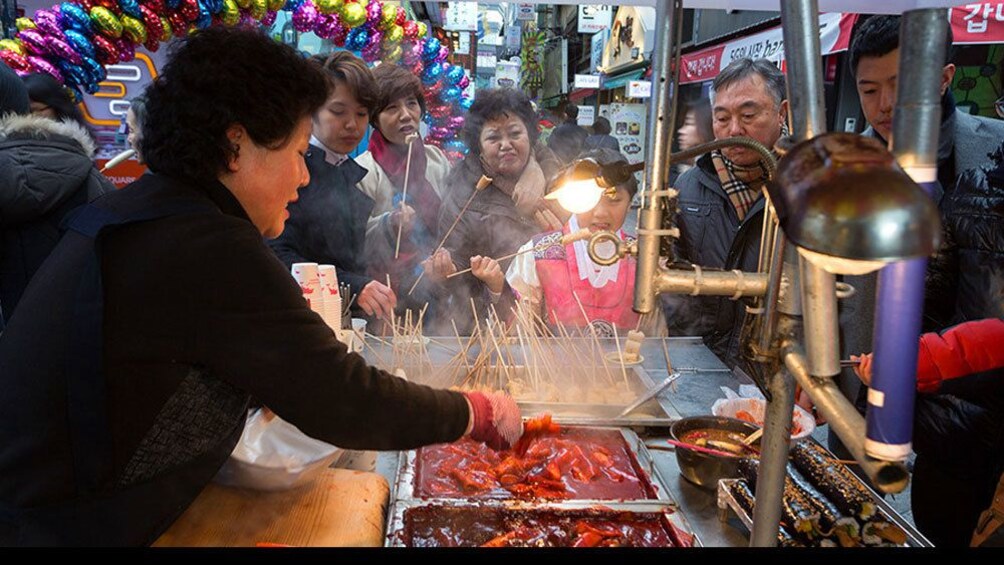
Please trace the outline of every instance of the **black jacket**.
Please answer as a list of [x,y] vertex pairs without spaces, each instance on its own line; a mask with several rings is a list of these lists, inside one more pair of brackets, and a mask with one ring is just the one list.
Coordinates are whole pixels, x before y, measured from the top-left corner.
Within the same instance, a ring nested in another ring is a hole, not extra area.
[[620,152],[619,140],[611,135],[607,134],[594,134],[588,136],[585,140],[582,147],[582,151],[605,148]]
[[548,148],[552,151],[562,164],[567,165],[582,151],[584,143],[589,134],[584,128],[580,126],[574,121],[570,120],[563,123],[554,129],[548,139]]
[[[705,269],[757,271],[764,202],[761,197],[740,222],[733,204],[722,188],[709,154],[697,160],[696,166],[683,173],[677,180],[675,186],[679,192],[676,220],[681,234],[674,248],[675,261],[698,265]],[[739,336],[744,317],[745,299],[733,301],[728,297],[704,296],[663,295],[662,300],[670,336],[694,335],[703,337],[706,345],[730,367],[739,361]]]
[[[217,181],[199,187],[150,173],[128,187],[96,201],[97,206],[115,211],[144,199],[180,198],[213,206],[211,213],[171,217],[119,227],[99,238],[104,304],[104,401],[110,433],[114,481],[105,487],[109,493],[170,474],[221,442],[221,437],[242,428],[248,396],[256,398],[310,436],[349,449],[396,450],[455,440],[465,432],[470,413],[462,394],[413,384],[368,366],[361,356],[349,353],[319,316],[308,308],[288,270],[273,255],[233,194]],[[23,508],[79,502],[82,494],[74,491],[73,440],[76,430],[65,416],[68,384],[60,377],[75,360],[66,346],[72,308],[59,308],[68,295],[55,296],[63,281],[74,278],[71,233],[62,240],[23,297],[22,308],[35,315],[16,315],[0,338],[0,486],[0,506]],[[150,542],[185,508],[181,506],[169,514],[147,516]],[[0,540],[5,540],[3,523],[7,517],[0,513]],[[120,543],[109,530],[107,543]]]
[[11,317],[27,284],[59,240],[61,222],[70,210],[114,189],[113,185],[95,169],[91,158],[95,148],[87,132],[77,124],[70,122],[58,122],[35,116],[8,115],[0,121],[0,330]]
[[368,172],[350,158],[336,167],[326,162],[324,150],[311,145],[305,157],[310,177],[310,184],[300,189],[298,200],[288,206],[289,215],[283,233],[268,244],[288,269],[297,262],[310,262],[335,265],[339,281],[350,285],[352,293],[357,295],[373,279],[366,274],[365,244],[367,223],[375,202],[359,190],[356,186]]
[[929,265],[927,284],[927,312],[934,312],[936,326],[946,327],[967,321],[985,318],[1004,318],[1004,145],[994,155],[994,164],[965,172],[958,180],[955,191],[944,200],[942,207],[944,242],[937,256]]

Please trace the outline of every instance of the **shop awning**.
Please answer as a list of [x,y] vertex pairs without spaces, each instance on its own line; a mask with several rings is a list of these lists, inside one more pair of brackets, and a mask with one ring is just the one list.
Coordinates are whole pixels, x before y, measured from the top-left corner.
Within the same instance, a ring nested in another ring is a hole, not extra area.
[[608,90],[623,87],[630,81],[641,79],[645,72],[646,68],[642,68],[620,74],[609,76],[604,78],[601,84],[603,90]]
[[596,89],[581,89],[573,90],[568,96],[568,100],[574,102],[582,100],[589,97],[596,93]]

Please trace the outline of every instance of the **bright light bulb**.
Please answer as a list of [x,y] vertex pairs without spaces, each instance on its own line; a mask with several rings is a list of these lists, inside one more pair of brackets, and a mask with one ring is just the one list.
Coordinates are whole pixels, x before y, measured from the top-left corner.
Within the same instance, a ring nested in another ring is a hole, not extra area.
[[556,191],[546,196],[547,199],[556,199],[563,208],[571,213],[578,214],[591,210],[598,204],[603,193],[603,189],[598,186],[595,180],[579,180],[567,182]]
[[863,260],[843,258],[816,252],[808,250],[798,246],[798,252],[806,259],[815,265],[832,274],[859,275],[867,274],[878,270],[885,266],[889,261],[879,260]]

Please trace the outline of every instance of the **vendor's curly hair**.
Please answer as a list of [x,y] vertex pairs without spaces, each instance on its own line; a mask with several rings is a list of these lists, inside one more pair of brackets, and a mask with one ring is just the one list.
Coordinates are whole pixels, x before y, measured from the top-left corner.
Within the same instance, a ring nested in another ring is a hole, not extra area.
[[318,66],[303,58],[290,47],[275,42],[257,31],[216,28],[207,28],[181,41],[173,48],[170,61],[146,91],[147,109],[141,152],[151,170],[188,181],[205,182],[216,178],[225,171],[237,148],[227,138],[227,129],[235,124],[242,124],[255,144],[271,148],[283,147],[301,119],[311,114],[326,101],[330,83]]

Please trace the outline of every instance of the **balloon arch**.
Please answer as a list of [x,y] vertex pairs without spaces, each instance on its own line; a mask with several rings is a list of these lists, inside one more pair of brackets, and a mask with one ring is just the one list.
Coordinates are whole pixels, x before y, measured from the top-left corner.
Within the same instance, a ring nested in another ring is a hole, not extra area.
[[0,39],[0,59],[20,74],[42,72],[50,74],[80,96],[81,91],[93,94],[106,76],[105,65],[133,60],[137,45],[155,51],[172,36],[183,36],[193,30],[219,25],[230,26],[272,25],[279,10],[292,13],[292,24],[299,32],[312,32],[340,47],[359,52],[368,64],[378,60],[404,66],[420,78],[424,86],[427,103],[428,142],[440,146],[452,159],[461,157],[466,148],[457,137],[472,99],[462,93],[470,81],[462,67],[448,63],[449,49],[429,34],[425,23],[409,20],[403,7],[382,4],[379,0],[128,0],[74,0],[36,11],[33,19],[19,18],[16,23],[19,30],[15,39]]

